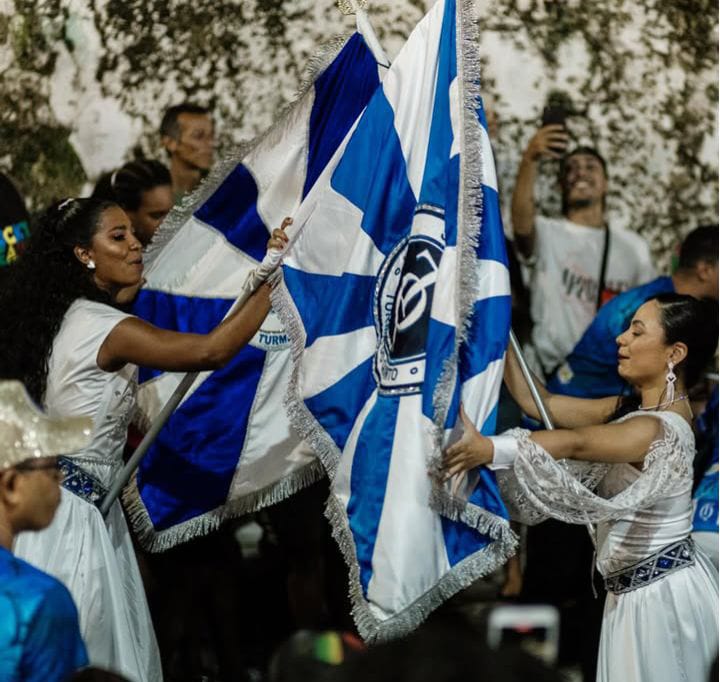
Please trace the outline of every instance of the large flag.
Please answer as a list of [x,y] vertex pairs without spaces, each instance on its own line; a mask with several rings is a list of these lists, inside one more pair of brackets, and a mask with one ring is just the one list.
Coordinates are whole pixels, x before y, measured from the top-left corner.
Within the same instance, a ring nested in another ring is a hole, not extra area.
[[287,401],[292,424],[313,446],[333,479],[327,514],[350,569],[353,616],[365,640],[384,639],[410,631],[446,598],[504,563],[517,544],[492,473],[485,468],[447,484],[434,475],[442,449],[457,436],[460,402],[484,434],[493,433],[510,321],[509,281],[494,167],[479,91],[479,58],[470,3],[439,0],[411,35],[369,103],[295,215],[283,268],[285,283],[273,292],[273,302],[293,342],[294,366]]
[[[371,52],[360,31],[316,58],[315,73],[292,106],[269,131],[243,151],[221,165],[194,195],[172,212],[156,236],[145,257],[147,283],[137,299],[133,312],[160,327],[186,332],[207,333],[224,318],[248,274],[262,260],[270,231],[297,208],[378,86],[383,55]],[[223,370],[202,373],[147,453],[123,497],[143,546],[158,551],[216,527],[223,518],[272,504],[319,477],[324,472],[310,449],[291,428],[281,403],[290,373],[289,340],[277,317],[272,311],[253,340]],[[182,374],[140,371],[139,403],[146,422],[152,422],[181,380]]]

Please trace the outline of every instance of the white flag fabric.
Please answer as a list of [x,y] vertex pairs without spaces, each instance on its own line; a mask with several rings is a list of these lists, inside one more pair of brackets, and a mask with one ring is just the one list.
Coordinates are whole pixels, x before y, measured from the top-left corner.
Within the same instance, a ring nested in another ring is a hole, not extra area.
[[364,639],[373,641],[400,635],[416,627],[443,600],[504,563],[517,546],[492,472],[484,468],[447,485],[432,477],[442,451],[457,435],[460,402],[484,434],[493,433],[510,323],[509,279],[493,159],[481,105],[477,43],[470,3],[439,0],[411,35],[365,109],[297,211],[283,265],[284,283],[273,291],[273,303],[293,344],[294,365],[287,401],[291,423],[319,455],[333,480],[327,513],[349,567],[354,618]]
[[[263,258],[270,232],[299,206],[378,85],[383,54],[375,57],[359,31],[318,57],[314,75],[297,100],[269,131],[217,169],[200,189],[167,217],[145,257],[147,282],[134,305],[134,313],[160,327],[186,332],[207,333],[223,319],[239,292],[247,275]],[[276,315],[272,311],[252,341],[223,370],[202,373],[154,442],[123,496],[129,515],[142,544],[150,550],[162,550],[216,527],[222,519],[272,504],[321,476],[324,472],[310,449],[291,428],[282,405],[290,372],[290,342]],[[139,402],[145,422],[153,421],[184,375],[143,370],[140,375]]]

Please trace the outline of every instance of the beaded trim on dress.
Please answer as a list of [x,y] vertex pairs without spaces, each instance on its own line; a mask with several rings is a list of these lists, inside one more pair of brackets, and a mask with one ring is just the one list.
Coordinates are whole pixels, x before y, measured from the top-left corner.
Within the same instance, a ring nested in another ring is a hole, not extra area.
[[633,565],[610,574],[605,577],[605,586],[607,591],[619,594],[629,592],[661,579],[672,573],[695,563],[695,550],[692,538],[688,537],[663,548],[646,559]]
[[101,503],[108,491],[97,479],[73,462],[72,458],[61,456],[58,459],[58,467],[63,476],[62,485],[65,489],[81,498],[87,502],[99,507]]

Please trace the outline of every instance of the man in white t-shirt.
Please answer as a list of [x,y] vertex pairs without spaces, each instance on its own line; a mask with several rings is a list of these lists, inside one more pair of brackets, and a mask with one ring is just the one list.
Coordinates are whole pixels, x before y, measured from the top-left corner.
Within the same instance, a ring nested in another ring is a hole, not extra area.
[[[517,248],[529,267],[529,285],[533,326],[532,345],[544,373],[548,375],[564,360],[593,319],[600,305],[619,293],[654,278],[655,272],[646,242],[634,232],[608,225],[605,218],[605,199],[607,191],[606,163],[597,150],[582,146],[563,157],[569,139],[564,125],[555,124],[542,127],[530,141],[520,163],[512,200],[512,225]],[[538,163],[543,158],[561,159],[560,179],[563,218],[549,218],[535,215],[534,189]]]

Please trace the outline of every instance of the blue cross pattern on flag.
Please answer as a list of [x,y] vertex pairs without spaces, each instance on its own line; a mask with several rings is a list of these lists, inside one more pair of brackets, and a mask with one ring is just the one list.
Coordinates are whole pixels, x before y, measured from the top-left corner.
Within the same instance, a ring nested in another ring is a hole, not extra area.
[[[297,208],[376,89],[387,58],[367,44],[378,45],[373,35],[363,38],[371,29],[364,15],[360,31],[316,57],[315,74],[296,101],[276,124],[243,152],[232,155],[192,196],[171,212],[145,253],[147,282],[134,304],[134,314],[160,327],[183,332],[207,333],[225,317],[249,274],[263,258],[270,232]],[[254,338],[222,370],[201,373],[146,455],[123,497],[140,542],[149,550],[162,550],[217,527],[223,519],[273,504],[323,475],[322,467],[307,444],[292,430],[282,404],[290,373],[290,343],[278,317],[271,312]],[[143,421],[151,424],[180,382],[183,374],[141,370],[138,400]]]
[[273,291],[273,304],[292,340],[294,365],[286,401],[291,422],[321,458],[332,480],[327,515],[350,570],[350,590],[354,617],[362,636],[370,641],[402,635],[417,626],[443,600],[504,563],[517,546],[493,473],[483,467],[447,483],[434,476],[442,450],[460,434],[459,404],[484,434],[493,434],[510,324],[510,286],[493,159],[480,97],[478,43],[470,2],[439,1],[416,27],[359,118],[295,214],[283,267],[284,283]]

